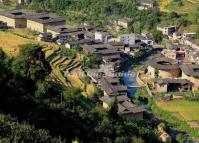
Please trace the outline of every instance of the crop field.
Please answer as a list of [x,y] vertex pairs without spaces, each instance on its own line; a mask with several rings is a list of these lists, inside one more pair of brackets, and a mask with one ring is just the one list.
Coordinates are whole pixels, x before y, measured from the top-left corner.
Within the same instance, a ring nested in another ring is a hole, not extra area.
[[[78,53],[75,59],[70,60],[65,56],[60,56],[57,51],[60,51],[60,47],[54,43],[42,42],[37,41],[33,31],[32,32],[27,29],[11,29],[13,30],[1,31],[0,32],[0,48],[2,48],[5,53],[10,56],[15,56],[19,53],[20,47],[20,45],[29,44],[39,44],[43,46],[44,46],[43,50],[45,53],[46,58],[49,62],[52,68],[52,72],[50,75],[50,79],[60,83],[65,87],[72,86],[81,88],[83,94],[81,95],[89,96],[87,95],[92,95],[94,92],[94,86],[90,84],[86,85],[83,81],[84,77],[84,73],[81,69],[81,65],[80,63],[81,57]],[[65,71],[66,72],[70,73],[67,75],[65,75]],[[28,35],[30,36],[25,36]]]
[[175,116],[181,120],[188,121],[199,121],[199,102],[196,102],[184,100],[174,100],[172,101],[168,101],[166,102],[162,101],[158,101],[157,104],[159,107],[166,111],[173,113],[174,117]]
[[65,56],[61,56],[57,54],[60,49],[56,49],[55,52],[53,47],[53,49],[49,48],[45,48],[44,50],[46,54],[48,54],[47,58],[53,70],[51,76],[60,80],[57,81],[63,84],[61,85],[67,86],[65,87],[71,86],[80,88],[82,91],[82,95],[87,96],[93,95],[93,94],[95,91],[95,89],[93,85],[91,84],[86,85],[83,81],[84,76],[85,76],[82,70],[81,71],[81,66],[80,62],[81,58],[79,54],[76,55],[76,58],[70,60]]
[[10,56],[15,56],[17,55],[19,51],[20,45],[22,45],[30,43],[36,43],[36,41],[34,40],[24,38],[13,34],[9,32],[6,32],[0,31],[0,44],[1,42],[0,46],[3,50],[4,52]]

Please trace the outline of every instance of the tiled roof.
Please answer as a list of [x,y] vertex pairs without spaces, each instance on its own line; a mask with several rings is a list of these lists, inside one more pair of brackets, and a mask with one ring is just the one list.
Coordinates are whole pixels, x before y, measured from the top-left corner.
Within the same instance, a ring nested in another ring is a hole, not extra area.
[[199,78],[199,65],[189,64],[183,64],[185,65],[181,65],[180,67],[183,73],[189,76],[193,76],[194,77]]
[[155,58],[150,61],[149,62],[148,64],[154,68],[156,68],[160,70],[170,70],[179,69],[179,65],[178,62],[172,59],[171,59],[164,57],[157,57],[159,58]]

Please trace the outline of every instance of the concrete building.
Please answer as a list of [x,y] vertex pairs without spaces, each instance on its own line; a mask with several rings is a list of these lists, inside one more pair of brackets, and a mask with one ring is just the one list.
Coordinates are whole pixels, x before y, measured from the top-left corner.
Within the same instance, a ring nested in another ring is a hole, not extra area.
[[38,14],[36,15],[27,17],[27,28],[28,28],[34,31],[40,32],[42,33],[47,32],[47,27],[49,26],[53,26],[64,25],[66,21],[64,17],[57,16],[53,15],[54,16],[47,14]]
[[143,34],[141,35],[136,35],[135,38],[136,43],[137,43],[141,42],[146,44],[147,45],[151,45],[151,47],[154,43],[153,36],[149,34]]
[[135,43],[135,35],[133,34],[123,34],[125,35],[121,35],[119,39],[121,40],[119,41],[126,45],[134,45]]
[[117,27],[117,26],[121,27],[121,31],[123,29],[128,29],[128,28],[132,23],[133,25],[134,20],[133,22],[133,19],[129,18],[122,18],[124,19],[119,19],[114,21],[115,26]]
[[102,42],[107,43],[112,37],[112,35],[107,32],[97,32],[99,31],[95,32],[95,40],[100,40]]
[[177,78],[181,76],[181,70],[180,70],[178,62],[175,60],[163,57],[159,57],[154,59],[153,58],[150,62],[149,60],[148,66],[146,71],[147,75],[148,75],[152,78],[158,78],[156,77],[163,78]]
[[185,40],[185,38],[190,38],[195,39],[196,37],[196,33],[183,33],[182,36]]
[[157,30],[161,31],[163,35],[169,36],[173,36],[173,33],[176,32],[176,26],[168,26],[164,27],[160,26],[157,26]]
[[154,7],[156,3],[156,0],[140,0],[138,7],[139,10],[143,10],[155,8]]
[[80,45],[78,46],[89,45],[95,44],[95,41],[91,39],[80,39],[82,40],[74,41],[70,41],[65,44],[65,47],[70,49],[75,48],[73,47]]
[[180,62],[184,61],[186,55],[186,51],[182,49],[177,50],[173,49],[169,50],[171,49],[165,49],[163,50],[162,50],[161,54],[167,58],[173,59],[179,61]]
[[52,40],[52,34],[50,33],[40,33],[37,38],[39,42],[40,41],[51,42]]

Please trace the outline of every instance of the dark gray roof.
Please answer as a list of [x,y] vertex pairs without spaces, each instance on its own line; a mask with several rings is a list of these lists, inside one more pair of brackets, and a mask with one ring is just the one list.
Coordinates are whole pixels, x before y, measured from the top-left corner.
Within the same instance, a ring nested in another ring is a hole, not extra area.
[[77,44],[81,45],[88,44],[88,45],[93,43],[95,42],[91,39],[82,39],[77,41],[73,41],[67,42],[72,45],[77,45],[75,44],[79,45]]
[[127,96],[117,96],[117,102],[121,102],[129,99]]
[[199,65],[189,64],[184,65],[186,64],[180,66],[180,67],[183,73],[187,75],[188,76],[192,76],[198,78],[199,78]]
[[109,42],[110,45],[115,46],[124,46],[126,45],[122,42]]
[[84,35],[84,31],[77,31],[75,32],[71,32],[67,34],[70,36],[75,36],[80,35]]
[[66,18],[64,17],[53,15],[48,14],[44,13],[40,13],[42,14],[38,14],[31,16],[27,17],[27,19],[33,21],[44,24],[48,24],[58,22],[65,22]]
[[0,15],[1,15],[11,18],[17,19],[26,18],[26,19],[34,21],[45,24],[50,23],[63,21],[63,22],[65,21],[65,17],[55,16],[57,15],[52,15],[45,13],[38,13],[30,12],[22,10],[12,10],[8,11],[0,11]]
[[107,94],[111,96],[114,95],[119,95],[119,93],[120,91],[125,92],[127,92],[127,87],[120,84],[120,82],[118,78],[108,77],[103,77],[101,80],[101,86],[102,90],[104,90]]
[[[116,96],[118,108],[118,113],[123,115],[128,114],[132,114],[141,113],[145,111],[144,107],[135,105],[135,104],[130,101],[127,96]],[[99,99],[104,102],[109,104],[115,101],[115,96],[112,97],[108,96],[104,96]]]
[[120,54],[117,54],[113,55],[103,56],[104,61],[105,60],[109,60],[120,59],[121,58]]
[[97,54],[101,55],[114,54],[118,54],[122,52],[118,49],[116,47],[115,49],[112,45],[106,44],[94,44],[92,45],[86,45],[82,46],[83,50],[88,54]]
[[0,15],[15,19],[18,19],[30,17],[35,15],[39,15],[39,13],[27,12],[28,11],[16,10],[11,10],[7,11],[0,11]]
[[119,113],[124,115],[125,114],[134,114],[144,112],[145,110],[142,106],[138,106],[134,104],[129,100],[124,100],[126,101],[118,102],[118,111]]
[[114,102],[114,99],[116,98],[107,96],[103,96],[101,97],[100,98],[101,101],[109,104],[110,103]]
[[49,26],[47,27],[48,29],[58,33],[67,33],[68,32],[68,28],[64,25],[60,25],[58,26]]
[[148,64],[154,68],[156,68],[160,70],[170,70],[179,69],[179,65],[178,62],[172,59],[171,59],[164,57],[157,57],[159,58],[155,58],[151,60],[150,60]]
[[171,84],[171,83],[175,84],[179,84],[183,85],[188,84],[192,84],[189,80],[183,79],[175,79],[171,78],[173,79],[169,78],[165,78],[167,79],[156,79],[156,81],[154,81],[160,85]]

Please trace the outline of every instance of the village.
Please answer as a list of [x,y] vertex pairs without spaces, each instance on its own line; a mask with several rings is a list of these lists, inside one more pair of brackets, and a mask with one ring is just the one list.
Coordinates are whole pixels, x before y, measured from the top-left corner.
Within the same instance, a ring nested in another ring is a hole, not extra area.
[[[121,81],[122,75],[119,74],[123,71],[123,66],[132,61],[140,60],[145,56],[151,55],[155,51],[159,51],[152,58],[145,61],[146,65],[139,65],[139,69],[134,77],[129,77],[136,80],[136,85],[130,85],[139,88],[145,87],[149,95],[153,98],[157,98],[162,101],[179,100],[184,98],[184,93],[190,92],[190,96],[194,96],[199,90],[199,42],[196,38],[196,33],[179,32],[176,25],[157,26],[157,30],[161,32],[163,37],[171,43],[166,45],[161,45],[155,42],[152,34],[150,33],[135,34],[132,32],[116,35],[111,32],[112,30],[119,32],[126,31],[135,21],[131,18],[123,18],[112,21],[112,25],[107,25],[99,28],[85,23],[79,26],[73,27],[68,27],[66,24],[67,18],[62,16],[58,16],[54,14],[32,12],[23,10],[8,10],[4,11],[0,11],[0,30],[13,29],[28,29],[37,33],[37,41],[52,43],[64,49],[72,50],[78,47],[82,48],[82,53],[87,57],[96,55],[102,59],[98,68],[86,68],[84,71],[89,78],[91,84],[102,91],[104,96],[100,97],[103,108],[108,109],[111,104],[116,100],[118,108],[118,113],[124,117],[136,119],[144,119],[147,109],[142,105],[135,104],[129,95],[129,85],[124,85]],[[139,9],[141,10],[149,8],[153,8],[153,3],[147,3],[145,1],[139,5]],[[62,76],[67,76],[67,74],[70,70],[63,67],[61,72]],[[27,1],[19,1],[20,4],[27,4],[31,1]],[[198,120],[194,124],[197,129],[199,126]],[[79,66],[78,62],[75,66]],[[60,64],[59,67],[64,66]]]

